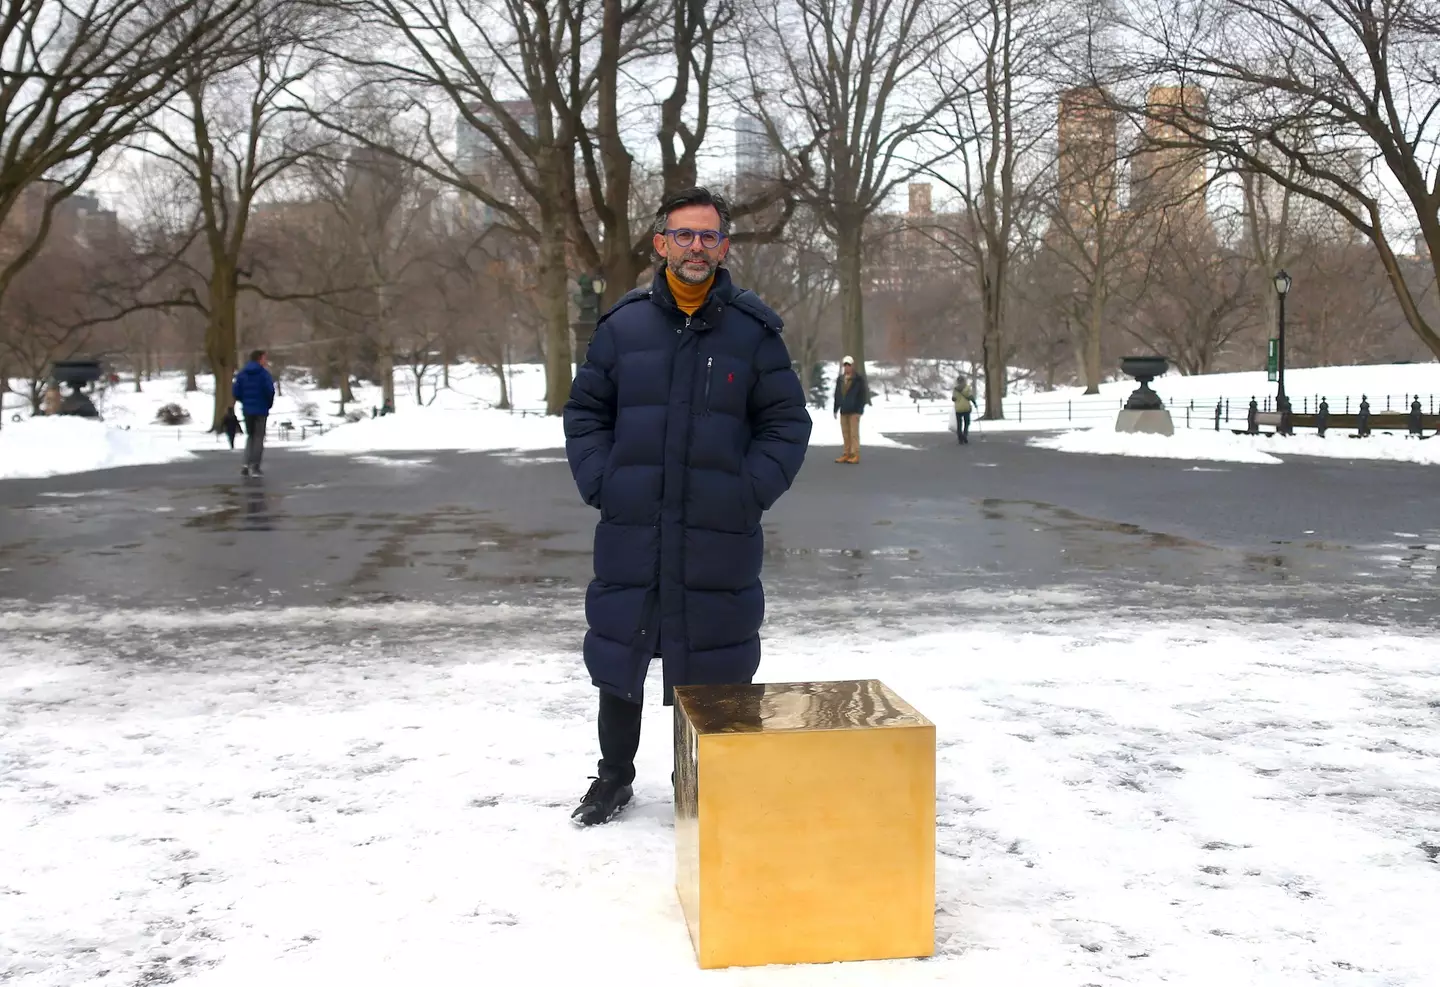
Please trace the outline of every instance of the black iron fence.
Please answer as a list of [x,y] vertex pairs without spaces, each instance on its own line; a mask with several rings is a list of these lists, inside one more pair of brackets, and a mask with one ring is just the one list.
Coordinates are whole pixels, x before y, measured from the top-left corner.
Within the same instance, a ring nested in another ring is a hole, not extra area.
[[[1090,427],[1113,421],[1127,399],[1097,395],[1065,398],[1039,394],[1005,400],[1005,421],[1045,428]],[[1440,414],[1440,394],[1397,393],[1393,394],[1290,395],[1292,410],[1303,415],[1316,412],[1322,399],[1328,401],[1330,414],[1358,414],[1361,399],[1368,399],[1372,414],[1408,413],[1413,400],[1418,397],[1426,415]],[[1176,427],[1213,429],[1237,422],[1246,423],[1251,396],[1202,397],[1165,401]],[[917,403],[917,410],[943,414],[952,414],[948,402],[936,402],[929,409]],[[1255,395],[1260,411],[1274,411],[1275,397]],[[972,418],[972,428],[983,430],[988,423],[981,418],[978,406]]]

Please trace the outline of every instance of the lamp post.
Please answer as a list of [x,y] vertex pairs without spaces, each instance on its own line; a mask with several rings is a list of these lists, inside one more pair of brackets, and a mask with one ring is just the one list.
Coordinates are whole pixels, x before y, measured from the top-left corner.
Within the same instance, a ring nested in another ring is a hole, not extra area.
[[1285,372],[1285,334],[1286,318],[1285,313],[1286,297],[1292,284],[1292,277],[1283,269],[1272,278],[1279,299],[1278,316],[1277,367],[1277,411],[1286,411]]
[[578,320],[572,324],[576,342],[575,363],[575,371],[577,375],[584,362],[586,351],[600,316],[600,305],[605,287],[605,279],[600,275],[582,274],[577,277],[579,292],[574,296],[579,310]]

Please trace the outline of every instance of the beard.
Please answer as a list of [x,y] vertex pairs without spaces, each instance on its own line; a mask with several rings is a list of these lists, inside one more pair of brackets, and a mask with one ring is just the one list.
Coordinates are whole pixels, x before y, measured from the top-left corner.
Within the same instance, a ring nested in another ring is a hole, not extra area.
[[687,253],[675,258],[667,258],[667,268],[682,282],[693,285],[703,284],[714,276],[720,262],[702,254],[694,255]]

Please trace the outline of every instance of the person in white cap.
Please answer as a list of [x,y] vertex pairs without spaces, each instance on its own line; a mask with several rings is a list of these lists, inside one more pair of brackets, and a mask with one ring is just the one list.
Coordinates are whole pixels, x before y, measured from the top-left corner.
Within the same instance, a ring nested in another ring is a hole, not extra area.
[[846,355],[842,362],[842,374],[835,388],[834,407],[835,414],[841,421],[844,446],[842,455],[836,459],[836,463],[858,464],[859,460],[859,441],[860,419],[871,397],[864,376],[856,371],[855,362],[852,356]]

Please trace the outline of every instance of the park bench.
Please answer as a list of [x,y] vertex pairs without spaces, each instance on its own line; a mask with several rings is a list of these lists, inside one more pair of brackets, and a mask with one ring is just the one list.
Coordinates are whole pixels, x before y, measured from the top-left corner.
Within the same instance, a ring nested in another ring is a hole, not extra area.
[[[1400,431],[1408,433],[1410,425],[1408,412],[1372,413],[1369,417],[1369,427],[1371,431]],[[1327,430],[1358,432],[1360,415],[1330,413],[1327,419]],[[1267,428],[1278,430],[1282,414],[1272,411],[1257,412],[1257,425],[1266,436],[1275,433],[1262,431]],[[1422,440],[1440,431],[1440,414],[1421,414]],[[1291,413],[1291,424],[1293,429],[1318,427],[1316,414]],[[1236,434],[1248,434],[1242,422],[1242,427],[1230,429]],[[1349,436],[1358,439],[1358,434]]]

